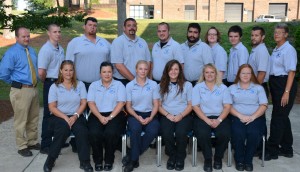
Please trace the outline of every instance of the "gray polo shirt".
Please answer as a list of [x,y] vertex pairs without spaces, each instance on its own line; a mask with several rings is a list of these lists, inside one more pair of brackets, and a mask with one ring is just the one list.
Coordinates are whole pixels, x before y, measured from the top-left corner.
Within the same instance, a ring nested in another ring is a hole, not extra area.
[[182,44],[181,45],[184,57],[184,73],[186,80],[191,81],[195,81],[199,80],[199,79],[202,74],[203,66],[209,63],[213,63],[212,52],[211,54],[210,47],[206,44],[200,40],[191,47],[188,46],[188,41]]
[[164,45],[161,49],[160,42],[161,41],[156,42],[153,47],[152,52],[153,70],[152,72],[154,81],[155,80],[160,81],[163,73],[163,71],[167,62],[174,59],[179,61],[179,63],[184,63],[184,61],[183,54],[181,49],[180,44],[171,38],[170,38],[166,45]]
[[244,115],[250,116],[254,113],[256,112],[260,105],[265,104],[269,103],[268,102],[264,89],[261,85],[251,83],[249,87],[246,89],[242,89],[239,84],[234,84],[229,87],[229,91],[232,98],[233,104],[232,102],[232,107],[240,113]]
[[[148,45],[145,40],[137,36],[136,35],[135,40],[133,40],[129,39],[123,32],[123,35],[122,35],[117,38],[112,42],[111,55],[111,62],[114,64],[118,63],[120,64],[124,64],[131,73],[135,76],[136,76],[135,68],[136,64],[139,60],[151,61],[150,52],[148,46]],[[114,72],[113,76],[118,79],[125,79],[119,72],[116,68]]]
[[82,81],[78,81],[77,87],[75,88],[72,87],[70,90],[66,89],[63,84],[56,85],[55,83],[51,85],[49,92],[48,101],[48,103],[56,102],[57,104],[57,108],[63,113],[67,115],[73,115],[79,108],[81,99],[85,99],[87,98],[87,94],[85,86]]
[[285,43],[278,48],[276,48],[274,49],[270,58],[270,75],[274,75],[276,76],[283,75],[288,75],[288,72],[292,71],[296,71],[297,59],[297,53],[294,47],[290,45],[288,41],[285,42]]
[[222,113],[225,104],[232,104],[232,100],[227,87],[223,84],[214,86],[213,90],[210,90],[206,85],[204,81],[203,82],[196,84],[194,88],[193,87],[192,100],[192,105],[195,106],[199,106],[203,113],[207,116],[218,116]]
[[46,78],[58,78],[59,71],[60,67],[61,64],[64,59],[64,49],[59,45],[58,44],[58,48],[55,48],[49,40],[41,47],[41,48],[38,55],[38,68],[43,69],[45,69],[47,74],[46,73]]
[[219,43],[216,43],[212,48],[211,46],[213,60],[216,67],[218,71],[224,72],[223,78],[221,79],[225,79],[226,78],[227,64],[228,58],[227,53],[222,46],[221,47]]
[[141,86],[137,83],[136,78],[130,82],[126,85],[126,91],[127,101],[131,101],[132,108],[136,111],[143,112],[148,112],[152,111],[153,107],[153,100],[159,99],[160,97],[158,91],[158,86],[156,82],[147,78],[146,83],[145,82],[144,86]]
[[252,67],[256,77],[259,71],[266,72],[265,79],[264,77],[264,82],[268,82],[269,76],[269,60],[270,56],[268,51],[264,43],[262,43],[260,44],[254,48],[252,48],[251,53],[249,57],[248,64]]
[[161,97],[160,100],[162,102],[162,106],[165,110],[173,115],[178,115],[183,112],[186,108],[189,101],[191,104],[192,98],[192,84],[189,82],[187,81],[184,83],[183,92],[178,94],[177,95],[179,88],[177,84],[169,83],[169,92]]
[[126,102],[126,92],[125,87],[121,82],[114,80],[112,80],[112,82],[107,89],[102,83],[102,80],[99,80],[94,82],[90,85],[88,92],[87,101],[90,102],[94,102],[99,112],[112,112],[116,106],[119,102]]
[[100,79],[100,64],[105,61],[110,61],[110,49],[111,45],[110,44],[106,39],[98,37],[96,37],[96,43],[91,42],[84,34],[83,36],[72,39],[69,43],[67,47],[66,55],[66,59],[74,61],[76,70],[77,79],[88,83],[91,83]]
[[234,82],[235,78],[236,78],[237,72],[240,66],[244,64],[247,64],[249,55],[247,48],[241,42],[236,45],[236,46],[231,48],[230,50],[228,66],[227,75],[227,81],[230,82]]

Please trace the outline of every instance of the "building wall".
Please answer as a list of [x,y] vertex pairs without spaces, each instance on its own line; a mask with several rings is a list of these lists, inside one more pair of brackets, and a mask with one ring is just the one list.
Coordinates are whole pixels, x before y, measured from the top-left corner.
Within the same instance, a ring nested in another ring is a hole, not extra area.
[[129,5],[154,5],[154,19],[172,19],[185,20],[185,5],[195,5],[196,7],[195,12],[196,20],[205,21],[213,21],[224,22],[224,13],[225,3],[243,3],[243,22],[251,21],[257,17],[262,14],[269,14],[269,3],[287,3],[288,5],[287,16],[290,20],[298,18],[297,14],[297,10],[299,10],[298,5],[298,0],[246,0],[248,1],[240,0],[175,0],[127,0],[127,14],[129,14]]

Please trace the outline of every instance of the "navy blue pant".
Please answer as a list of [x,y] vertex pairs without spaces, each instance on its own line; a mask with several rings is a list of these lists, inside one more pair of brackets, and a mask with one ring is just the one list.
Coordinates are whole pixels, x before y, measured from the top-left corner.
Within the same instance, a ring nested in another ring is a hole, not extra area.
[[77,147],[79,160],[82,162],[89,162],[90,160],[90,149],[88,137],[88,129],[86,123],[86,119],[82,114],[75,122],[71,128],[71,130],[69,126],[65,120],[61,118],[60,118],[53,115],[49,118],[49,123],[50,129],[54,134],[54,138],[51,145],[50,146],[50,150],[48,156],[56,160],[67,138],[70,136],[71,132],[75,135],[76,141],[76,145]]
[[[202,149],[203,155],[205,159],[212,159],[213,155],[212,152],[211,133],[214,132],[215,136],[216,143],[215,148],[215,153],[214,157],[219,159],[223,159],[224,153],[227,147],[230,140],[231,134],[231,121],[227,118],[222,121],[218,126],[218,127],[214,129],[212,128],[205,122],[197,116],[195,116],[194,121],[194,128],[195,136],[197,137],[197,141],[201,147]],[[212,119],[216,119],[219,117],[217,116],[208,117],[208,118]]]
[[[156,116],[155,118],[154,116],[153,120],[146,125],[142,125],[135,117],[129,115],[128,120],[128,127],[131,134],[130,136],[131,154],[131,160],[134,161],[138,161],[139,159],[139,155],[141,155],[144,151],[148,149],[151,143],[158,134],[159,127],[159,123]],[[135,112],[139,115],[145,119],[145,118],[150,117],[151,112],[141,113],[143,112]],[[141,137],[142,130],[145,134]]]
[[[189,114],[180,121],[176,123],[171,121],[164,116],[162,116],[160,121],[161,123],[162,138],[164,139],[165,143],[165,151],[166,153],[173,162],[178,162],[183,163],[186,157],[186,152],[187,140],[188,140],[187,136],[188,132],[190,132],[192,128],[192,116],[193,115]],[[175,137],[174,135],[175,132]]]
[[234,156],[236,163],[251,164],[252,164],[253,157],[259,143],[262,138],[264,126],[265,125],[263,117],[260,117],[256,119],[252,122],[247,125],[246,124],[241,122],[239,118],[232,116],[232,142],[234,146],[235,152]]
[[56,81],[53,79],[47,79],[44,81],[43,88],[43,104],[44,108],[43,113],[42,127],[41,136],[41,149],[43,149],[47,147],[50,147],[51,141],[52,143],[52,138],[53,134],[49,128],[49,118],[51,117],[48,105],[48,97],[50,86]]
[[[102,124],[97,117],[93,114],[90,115],[88,121],[89,134],[89,138],[93,152],[93,159],[96,165],[97,164],[102,164],[103,160],[103,148],[105,149],[105,153],[104,158],[105,164],[113,164],[114,160],[114,154],[117,147],[118,141],[124,131],[123,124],[122,126],[124,119],[125,121],[125,115],[124,111],[121,111],[120,113],[111,120],[105,125]],[[100,114],[106,117],[110,115],[110,112],[106,113],[102,113]]]
[[293,138],[289,116],[289,114],[293,106],[297,91],[297,82],[293,81],[292,87],[289,94],[289,99],[288,104],[284,107],[281,106],[281,98],[284,93],[287,80],[287,76],[272,76],[271,74],[269,81],[270,90],[272,98],[273,107],[272,111],[272,115],[270,127],[270,136],[267,143],[267,151],[271,154],[276,156],[279,152],[279,145],[284,153],[293,153],[293,147],[292,149],[293,142]]

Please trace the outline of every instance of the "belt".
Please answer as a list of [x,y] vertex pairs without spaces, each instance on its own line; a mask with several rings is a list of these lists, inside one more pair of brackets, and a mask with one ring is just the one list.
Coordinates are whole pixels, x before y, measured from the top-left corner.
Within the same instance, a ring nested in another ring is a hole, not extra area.
[[269,75],[272,77],[280,77],[281,78],[288,77],[288,75],[279,75],[277,76],[273,75]]
[[30,85],[22,84],[22,88],[32,88],[36,87],[36,85],[34,86],[35,85]]
[[55,78],[46,78],[45,81],[52,82],[56,82],[58,80]]

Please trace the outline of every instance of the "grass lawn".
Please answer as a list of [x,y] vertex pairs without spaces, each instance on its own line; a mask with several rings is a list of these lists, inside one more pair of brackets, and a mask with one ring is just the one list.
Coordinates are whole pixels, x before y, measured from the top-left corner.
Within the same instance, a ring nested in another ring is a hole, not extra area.
[[[205,22],[205,23],[200,22],[201,28],[201,39],[204,40],[204,36],[206,32],[209,27],[214,26],[219,29],[222,35],[221,44],[228,53],[230,48],[231,47],[227,37],[227,32],[229,28],[233,25],[240,25],[243,29],[243,33],[242,40],[243,44],[247,47],[250,52],[251,48],[251,43],[250,38],[251,32],[251,28],[256,25],[262,26],[266,31],[266,36],[265,41],[266,45],[271,53],[276,44],[273,40],[273,30],[276,23],[209,23]],[[146,40],[151,48],[154,43],[158,41],[156,33],[157,24],[162,20],[144,19],[142,20],[137,20],[138,26],[138,30],[137,34]],[[98,33],[97,35],[107,39],[111,42],[115,38],[117,37],[117,20],[100,20],[98,27]],[[186,42],[186,31],[188,23],[195,21],[169,21],[163,20],[169,23],[171,28],[170,31],[173,38],[180,43]],[[71,28],[62,28],[62,46],[66,48],[68,41],[77,36],[81,35],[83,31],[82,27],[83,23],[73,21]],[[9,99],[9,92],[10,86],[1,81],[0,82],[0,100]],[[300,22],[289,22],[288,24],[290,29],[289,40],[293,45],[294,42],[294,34],[296,30],[300,26]],[[34,48],[35,48],[37,52],[44,43],[39,39],[35,38],[31,40]],[[45,31],[39,30],[35,30],[31,33],[41,35],[37,37],[42,37],[46,40],[46,35]],[[0,47],[0,60],[4,53],[8,47]],[[42,87],[40,83],[39,85],[41,102],[42,104]]]

